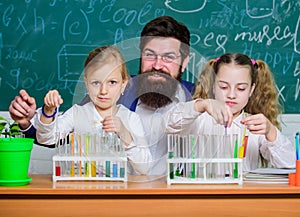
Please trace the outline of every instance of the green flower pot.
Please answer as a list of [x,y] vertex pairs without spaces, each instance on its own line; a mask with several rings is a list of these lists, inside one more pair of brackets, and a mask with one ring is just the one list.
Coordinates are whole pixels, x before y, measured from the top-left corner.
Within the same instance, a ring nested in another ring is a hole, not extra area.
[[34,139],[28,138],[0,138],[0,186],[19,186],[26,185],[33,179],[28,176],[28,170],[30,159],[31,152],[33,145]]

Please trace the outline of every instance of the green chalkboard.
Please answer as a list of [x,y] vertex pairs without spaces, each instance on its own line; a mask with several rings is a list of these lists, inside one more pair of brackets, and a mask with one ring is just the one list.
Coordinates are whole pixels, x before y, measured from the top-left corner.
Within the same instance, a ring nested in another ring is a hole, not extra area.
[[261,59],[267,62],[274,73],[281,99],[284,103],[286,113],[300,113],[300,0],[269,0],[263,1],[249,0],[106,0],[5,0],[0,3],[0,55],[1,59],[0,76],[0,110],[7,111],[11,101],[21,88],[25,89],[36,98],[38,106],[42,105],[44,95],[51,89],[58,89],[64,99],[62,110],[70,107],[74,102],[78,102],[84,94],[84,88],[80,81],[83,69],[83,63],[88,52],[99,45],[115,44],[121,49],[127,61],[129,72],[133,75],[137,73],[138,69],[139,54],[138,43],[140,31],[147,22],[160,15],[169,15],[186,24],[191,31],[191,60],[184,75],[184,79],[195,82],[201,68],[207,59],[216,57],[226,52],[242,52],[255,59]]

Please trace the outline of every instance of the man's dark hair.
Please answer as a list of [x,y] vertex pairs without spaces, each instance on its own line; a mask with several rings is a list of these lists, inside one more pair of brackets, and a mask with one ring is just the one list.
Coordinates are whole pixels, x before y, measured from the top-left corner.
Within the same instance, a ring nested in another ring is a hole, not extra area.
[[155,37],[171,37],[179,40],[181,43],[180,51],[182,56],[182,60],[183,60],[189,55],[190,49],[190,33],[188,29],[185,25],[181,23],[176,21],[176,20],[169,16],[160,16],[162,17],[158,17],[151,21],[146,24],[141,33],[140,48],[141,51],[143,51],[145,44],[149,41]]

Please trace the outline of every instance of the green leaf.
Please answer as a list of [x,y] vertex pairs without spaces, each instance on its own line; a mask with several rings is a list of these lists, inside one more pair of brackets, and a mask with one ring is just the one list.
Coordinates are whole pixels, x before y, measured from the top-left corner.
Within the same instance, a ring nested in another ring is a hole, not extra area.
[[11,132],[10,137],[14,137],[21,134],[21,132],[17,131],[13,132]]
[[9,136],[9,137],[13,137],[21,134],[19,126],[17,122],[15,122],[9,123],[11,122],[7,119],[1,116],[0,117],[0,133],[6,137]]
[[13,131],[19,131],[20,129],[18,125],[17,124],[13,124],[12,126],[11,124],[10,130]]
[[9,121],[3,117],[1,116],[0,115],[0,120],[4,120],[5,122],[9,123]]
[[4,128],[5,130],[5,126],[8,124],[4,123],[0,123],[0,132],[2,135]]

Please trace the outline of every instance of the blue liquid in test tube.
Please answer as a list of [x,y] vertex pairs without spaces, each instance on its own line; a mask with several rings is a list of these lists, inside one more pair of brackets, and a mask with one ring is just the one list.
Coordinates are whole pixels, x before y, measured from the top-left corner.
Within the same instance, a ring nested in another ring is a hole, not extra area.
[[113,177],[116,178],[118,177],[118,165],[117,164],[113,164]]

